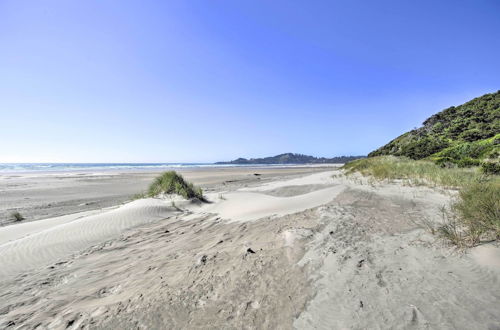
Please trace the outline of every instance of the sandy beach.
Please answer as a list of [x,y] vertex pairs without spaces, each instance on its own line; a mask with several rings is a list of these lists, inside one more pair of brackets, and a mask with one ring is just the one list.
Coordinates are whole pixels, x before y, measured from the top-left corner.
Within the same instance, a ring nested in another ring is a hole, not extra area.
[[0,330],[387,330],[500,330],[500,18],[500,1],[222,1],[28,1],[2,0],[0,6]]
[[464,252],[454,249],[430,233],[429,225],[442,223],[442,207],[449,205],[456,192],[373,181],[359,176],[346,177],[338,167],[226,168],[186,170],[181,172],[185,178],[202,187],[209,203],[191,202],[178,197],[131,199],[134,194],[143,191],[158,173],[43,174],[2,176],[0,183],[2,220],[15,207],[28,219],[20,223],[3,222],[0,231],[0,328],[19,329],[342,329],[500,329],[498,302],[500,298],[500,248],[494,244],[485,244]]
[[[49,218],[83,211],[94,210],[117,205],[130,200],[134,195],[144,191],[151,182],[162,170],[146,171],[126,171],[122,172],[112,171],[47,172],[43,173],[0,173],[0,226],[13,223],[7,219],[12,211],[19,211],[29,221]],[[222,185],[229,187],[244,185],[253,182],[266,181],[268,177],[274,178],[278,176],[306,173],[328,169],[336,165],[322,166],[257,167],[236,167],[200,168],[176,169],[188,180],[198,185],[208,192],[213,186]]]

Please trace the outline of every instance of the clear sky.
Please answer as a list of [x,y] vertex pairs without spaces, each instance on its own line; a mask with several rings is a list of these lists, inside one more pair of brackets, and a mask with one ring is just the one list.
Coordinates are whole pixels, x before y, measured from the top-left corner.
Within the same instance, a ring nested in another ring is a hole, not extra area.
[[325,1],[221,1],[217,0],[193,1],[38,1],[0,0],[0,162],[206,162],[244,157],[268,156],[284,152],[296,152],[319,156],[352,155],[365,154],[419,124],[430,115],[452,105],[458,105],[474,97],[500,89],[500,0],[384,1],[333,0]]

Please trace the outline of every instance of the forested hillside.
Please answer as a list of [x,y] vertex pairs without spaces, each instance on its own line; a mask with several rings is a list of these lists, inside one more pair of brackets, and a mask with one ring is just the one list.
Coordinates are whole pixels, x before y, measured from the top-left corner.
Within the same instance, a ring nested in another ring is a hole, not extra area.
[[425,120],[422,127],[415,129],[400,136],[378,149],[370,153],[369,157],[384,155],[404,156],[414,159],[420,159],[427,158],[441,164],[453,163],[462,166],[478,165],[485,162],[498,164],[498,160],[500,153],[500,90],[495,93],[487,94],[456,107],[452,106],[436,114]]
[[235,160],[226,162],[219,162],[216,164],[242,164],[240,165],[249,164],[311,164],[334,163],[346,163],[353,160],[365,157],[366,156],[342,156],[330,158],[319,158],[312,156],[305,155],[292,153],[284,153],[276,156],[261,158],[253,158],[249,159],[243,158],[239,158]]

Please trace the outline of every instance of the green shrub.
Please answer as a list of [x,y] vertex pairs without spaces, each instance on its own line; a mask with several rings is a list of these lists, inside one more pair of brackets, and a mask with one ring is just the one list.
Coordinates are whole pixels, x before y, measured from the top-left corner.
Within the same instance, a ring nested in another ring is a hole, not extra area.
[[10,214],[11,221],[12,220],[18,222],[23,221],[25,218],[19,213],[21,212],[15,211]]
[[480,161],[486,159],[493,159],[497,158],[500,151],[500,145],[496,143],[497,139],[500,138],[500,133],[495,136],[487,139],[471,142],[467,142],[455,143],[451,146],[427,158],[441,165],[446,158],[446,162],[457,164],[460,167],[480,166]]
[[155,197],[161,194],[176,194],[188,199],[196,198],[200,200],[205,200],[201,188],[195,187],[192,183],[186,182],[182,176],[174,171],[169,171],[163,173],[155,179],[148,189],[147,196],[151,197]]
[[467,130],[459,134],[459,138],[465,141],[467,141],[471,142],[486,138],[489,137],[483,133],[483,131],[477,128],[472,128],[474,129]]
[[500,163],[498,162],[483,162],[481,165],[481,169],[483,173],[491,175],[500,175]]
[[462,168],[466,167],[479,166],[481,163],[481,161],[477,159],[473,159],[468,157],[461,159],[456,162],[458,166],[458,167]]
[[436,164],[443,168],[446,168],[455,167],[455,160],[449,157],[438,157],[433,159]]
[[402,146],[401,150],[401,154],[408,157],[412,159],[421,159],[429,156],[449,146],[449,143],[445,140],[440,138],[434,137],[424,137],[417,139],[413,140],[412,142]]
[[452,147],[444,150],[440,153],[441,156],[448,157],[458,160],[465,158],[476,158],[480,157],[483,152],[488,148],[488,145],[468,142],[464,142]]

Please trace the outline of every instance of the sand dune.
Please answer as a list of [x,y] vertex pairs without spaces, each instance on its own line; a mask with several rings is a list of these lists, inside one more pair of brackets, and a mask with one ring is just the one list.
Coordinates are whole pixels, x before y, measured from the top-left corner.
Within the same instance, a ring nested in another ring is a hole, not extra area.
[[369,328],[426,329],[496,329],[500,323],[498,304],[500,300],[500,248],[489,243],[465,253],[454,250],[429,233],[422,221],[438,224],[442,221],[441,208],[454,193],[390,183],[369,183],[359,178],[352,180],[331,171],[295,177],[267,178],[262,184],[256,178],[214,185],[208,195],[211,203],[201,205],[178,200],[174,209],[169,199],[143,199],[115,208],[1,228],[0,263],[0,328],[14,327],[61,329],[93,328],[102,329],[238,329],[242,328],[303,329],[365,329]]
[[229,221],[244,221],[255,220],[271,216],[281,216],[295,213],[319,206],[331,201],[346,187],[342,186],[336,186],[315,191],[300,195],[288,197],[279,197],[271,196],[261,193],[240,191],[223,194],[223,199],[202,208],[203,212],[213,213]]
[[[142,199],[118,207],[94,211],[90,211],[0,228],[0,262],[3,266],[0,270],[0,276],[4,275],[15,274],[55,262],[61,258],[120,235],[123,231],[137,226],[166,218],[180,211],[171,205],[170,199]],[[224,194],[224,199],[218,198],[218,194],[210,194],[211,204],[191,205],[178,199],[175,207],[181,207],[194,213],[191,217],[206,213],[210,213],[231,221],[243,221],[254,220],[269,216],[281,216],[298,212],[324,204],[332,200],[344,188],[340,186],[327,188],[300,195],[288,197],[276,197],[257,192],[280,187],[285,188],[290,185],[332,183],[331,176],[333,172],[329,171],[274,183],[265,184],[254,189],[256,192],[247,192],[243,189]]]
[[135,201],[114,209],[101,212],[95,212],[79,214],[75,216],[66,216],[13,226],[0,228],[0,236],[5,240],[12,235],[18,238],[4,243],[0,247],[0,276],[17,273],[52,263],[63,257],[90,247],[103,241],[117,236],[127,229],[140,225],[163,219],[177,212],[167,201],[155,199],[145,199]]
[[325,171],[323,172],[317,173],[296,178],[285,180],[277,180],[253,187],[246,187],[238,189],[241,191],[267,191],[279,188],[298,186],[311,185],[330,185],[334,183],[332,176],[337,171]]
[[[170,199],[144,199],[134,201],[119,207],[96,211],[91,211],[0,228],[0,262],[3,266],[0,270],[0,276],[13,274],[32,269],[55,262],[59,259],[104,241],[118,236],[125,230],[144,224],[164,219],[180,211],[176,208],[172,207]],[[270,216],[280,216],[291,214],[322,205],[334,199],[345,187],[335,186],[292,197],[276,197],[256,192],[237,191],[226,193],[222,199],[216,194],[209,195],[211,203],[199,205],[186,203],[177,198],[176,207],[181,207],[194,213],[191,217],[207,213],[216,215],[230,221],[243,221],[254,220]],[[300,183],[307,184],[331,181],[331,171],[307,176],[299,179],[286,180],[278,184],[267,184],[262,186],[268,188],[287,187],[287,185]],[[259,187],[254,190],[259,191]]]
[[0,227],[0,246],[10,241],[13,241],[29,235],[38,233],[44,230],[52,228],[58,225],[65,224],[84,217],[96,214],[102,213],[104,210],[95,210],[91,211],[80,212],[63,216],[46,219],[38,221],[27,222],[9,226],[4,227]]

